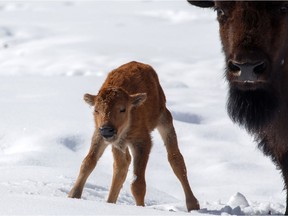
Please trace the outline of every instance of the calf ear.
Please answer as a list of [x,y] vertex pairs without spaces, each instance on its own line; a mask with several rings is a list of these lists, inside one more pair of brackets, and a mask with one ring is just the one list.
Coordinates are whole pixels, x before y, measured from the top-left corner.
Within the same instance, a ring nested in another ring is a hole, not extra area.
[[136,106],[135,107],[139,106],[143,104],[147,98],[147,94],[145,93],[140,93],[131,95],[130,96],[132,104],[132,106]]
[[201,1],[187,0],[189,3],[195,6],[204,8],[213,7],[214,7],[214,1]]
[[90,106],[94,106],[95,104],[95,98],[96,96],[88,94],[85,94],[84,97],[85,102],[89,104]]

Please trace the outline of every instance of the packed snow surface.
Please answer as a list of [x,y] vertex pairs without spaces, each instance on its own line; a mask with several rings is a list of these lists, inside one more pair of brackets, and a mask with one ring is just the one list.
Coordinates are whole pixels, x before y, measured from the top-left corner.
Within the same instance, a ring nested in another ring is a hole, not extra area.
[[87,153],[94,127],[92,109],[83,102],[82,98],[85,93],[97,93],[108,72],[122,64],[135,60],[152,65],[158,74],[167,98],[167,105],[174,117],[174,123],[180,147],[186,162],[191,187],[201,206],[201,210],[188,213],[194,215],[258,214],[282,214],[285,208],[285,195],[280,173],[268,158],[264,157],[253,140],[244,130],[233,124],[226,114],[227,85],[223,77],[224,62],[218,35],[218,25],[213,11],[194,8],[185,1],[114,1],[0,1],[0,182],[0,215],[103,215],[107,214],[120,215],[134,214],[141,215],[187,215],[183,190],[169,165],[163,143],[157,131],[153,132],[153,146],[146,174],[147,180],[146,207],[136,207],[130,191],[130,184],[133,180],[132,167],[130,167],[128,177],[121,191],[117,204],[106,204],[106,200],[111,182],[113,161],[111,151],[107,149],[85,185],[82,200],[67,199],[67,194],[76,180],[81,162]]

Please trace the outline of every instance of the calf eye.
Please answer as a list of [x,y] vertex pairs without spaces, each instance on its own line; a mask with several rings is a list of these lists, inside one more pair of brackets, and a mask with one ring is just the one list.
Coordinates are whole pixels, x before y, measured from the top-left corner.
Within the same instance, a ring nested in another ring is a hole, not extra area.
[[98,110],[95,109],[94,112],[96,114],[100,113],[98,111]]
[[125,108],[121,108],[120,111],[122,113],[126,112],[126,109]]

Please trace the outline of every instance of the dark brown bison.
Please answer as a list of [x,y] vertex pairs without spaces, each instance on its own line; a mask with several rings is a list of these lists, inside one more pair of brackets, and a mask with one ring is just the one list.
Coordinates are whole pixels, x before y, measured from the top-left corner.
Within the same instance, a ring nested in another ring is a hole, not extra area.
[[[249,133],[253,135],[258,143],[259,148],[263,150],[264,154],[270,156],[282,172],[286,188],[288,187],[288,1],[197,1],[187,0],[192,4],[199,7],[209,7],[214,9],[217,13],[218,20],[220,27],[220,35],[226,62],[226,77],[229,83],[229,96],[227,106],[228,113],[233,121],[246,128]],[[287,204],[285,214],[288,214]]]
[[135,179],[131,185],[131,189],[137,205],[144,206],[144,200],[146,189],[145,172],[152,144],[150,132],[157,128],[161,135],[166,148],[170,164],[175,174],[181,183],[186,197],[186,204],[188,211],[199,209],[199,205],[197,200],[194,196],[188,182],[186,168],[183,157],[179,150],[176,136],[170,112],[166,107],[166,101],[164,93],[160,85],[157,74],[151,66],[136,62],[130,62],[112,71],[108,76],[97,95],[85,94],[84,99],[89,105],[94,107],[94,118],[96,127],[89,152],[82,164],[78,178],[74,186],[70,192],[69,197],[76,198],[80,198],[83,190],[84,185],[88,177],[95,167],[98,160],[108,145],[112,145],[112,150],[114,158],[113,177],[110,191],[107,202],[112,203],[116,202],[121,188],[126,178],[129,166],[131,161],[131,157],[128,149],[130,149],[133,156],[133,171]]

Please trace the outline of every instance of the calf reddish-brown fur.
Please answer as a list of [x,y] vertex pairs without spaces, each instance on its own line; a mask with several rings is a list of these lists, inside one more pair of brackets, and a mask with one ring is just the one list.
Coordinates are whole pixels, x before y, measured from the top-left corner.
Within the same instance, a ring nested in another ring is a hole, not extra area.
[[135,199],[137,205],[144,206],[144,197],[146,192],[145,171],[152,143],[150,135],[151,131],[157,128],[161,135],[168,153],[168,159],[173,170],[183,187],[186,199],[186,204],[188,211],[199,209],[199,205],[197,200],[194,196],[188,182],[186,169],[184,160],[179,150],[175,131],[173,126],[171,114],[165,105],[166,101],[164,93],[161,87],[156,73],[151,66],[136,62],[131,62],[112,71],[108,76],[97,96],[86,94],[83,99],[90,105],[95,107],[94,116],[96,127],[89,152],[82,164],[78,178],[74,186],[70,192],[69,197],[76,198],[80,198],[86,181],[107,146],[111,143],[114,160],[113,178],[107,202],[112,203],[116,203],[121,188],[126,178],[131,158],[128,148],[131,152],[133,157],[133,163],[135,179],[131,186],[132,193]]
[[[255,138],[261,148],[266,155],[270,156],[282,172],[286,189],[288,189],[288,1],[190,1],[191,4],[201,7],[212,7],[217,13],[218,20],[220,27],[220,35],[226,62],[226,77],[229,83],[228,112],[233,121],[245,127]],[[288,197],[287,195],[286,210],[285,214],[288,214]]]

